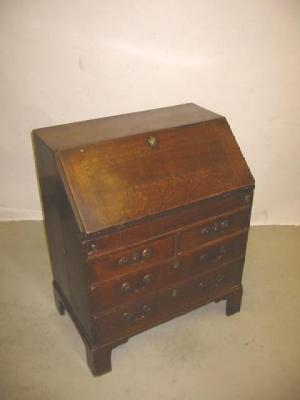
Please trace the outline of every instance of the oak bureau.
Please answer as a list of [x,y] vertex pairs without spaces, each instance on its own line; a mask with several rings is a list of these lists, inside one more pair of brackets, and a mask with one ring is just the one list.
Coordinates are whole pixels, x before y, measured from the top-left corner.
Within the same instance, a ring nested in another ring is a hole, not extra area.
[[95,376],[111,370],[111,352],[113,348],[127,341],[129,337],[213,301],[226,300],[226,314],[230,315],[240,310],[242,294],[242,277],[253,196],[254,180],[225,118],[191,103],[169,107],[33,130],[32,136],[47,238],[53,274],[54,299],[58,310],[62,315],[66,309],[82,337],[86,348],[88,365]]

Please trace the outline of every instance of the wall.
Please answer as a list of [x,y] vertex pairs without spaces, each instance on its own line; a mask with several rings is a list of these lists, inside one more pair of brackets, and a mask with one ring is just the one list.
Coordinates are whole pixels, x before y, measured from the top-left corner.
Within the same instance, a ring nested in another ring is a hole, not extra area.
[[231,126],[256,179],[256,193],[252,224],[300,224],[300,187],[299,183],[300,163],[300,131],[299,116],[300,94],[300,2],[284,0],[221,1],[113,0],[106,1],[90,0],[82,1],[54,0],[34,1],[0,0],[0,121],[1,143],[0,172],[1,176],[0,219],[26,219],[41,218],[41,214],[29,134],[33,128],[193,101],[226,116]]

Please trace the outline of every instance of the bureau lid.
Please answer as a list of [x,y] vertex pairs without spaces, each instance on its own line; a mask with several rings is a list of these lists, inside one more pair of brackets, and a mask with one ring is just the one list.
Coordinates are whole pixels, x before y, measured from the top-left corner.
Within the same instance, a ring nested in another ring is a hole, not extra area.
[[136,221],[175,209],[221,193],[253,185],[254,181],[225,118],[217,117],[210,120],[128,136],[123,136],[58,151],[57,157],[63,181],[74,211],[83,231],[92,233]]

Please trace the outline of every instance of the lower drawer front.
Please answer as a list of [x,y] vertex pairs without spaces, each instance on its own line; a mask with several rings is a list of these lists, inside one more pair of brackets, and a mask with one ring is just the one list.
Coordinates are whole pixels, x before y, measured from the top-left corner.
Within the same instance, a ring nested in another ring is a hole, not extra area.
[[99,340],[103,343],[107,343],[119,338],[133,335],[185,312],[201,304],[205,304],[218,298],[240,284],[242,275],[243,266],[243,262],[239,261],[225,265],[222,267],[209,271],[194,278],[160,291],[157,295],[145,296],[137,301],[123,306],[112,312],[95,318],[95,321]]

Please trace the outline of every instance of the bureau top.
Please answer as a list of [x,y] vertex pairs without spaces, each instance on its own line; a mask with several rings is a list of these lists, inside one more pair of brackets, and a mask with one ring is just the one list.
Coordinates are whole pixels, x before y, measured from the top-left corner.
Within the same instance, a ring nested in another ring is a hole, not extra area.
[[53,150],[60,150],[89,144],[105,140],[109,140],[126,136],[133,135],[145,132],[149,132],[198,123],[222,117],[193,103],[188,103],[179,105],[119,115],[72,123],[36,129],[34,132]]
[[39,129],[33,132],[33,136],[42,141],[55,155],[56,161],[61,179],[81,231],[91,233],[115,227],[156,215],[229,191],[254,185],[254,181],[227,122],[225,118],[193,104],[184,104],[176,106],[117,116]]

